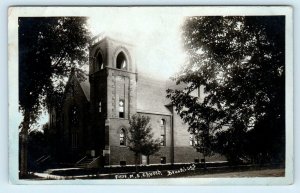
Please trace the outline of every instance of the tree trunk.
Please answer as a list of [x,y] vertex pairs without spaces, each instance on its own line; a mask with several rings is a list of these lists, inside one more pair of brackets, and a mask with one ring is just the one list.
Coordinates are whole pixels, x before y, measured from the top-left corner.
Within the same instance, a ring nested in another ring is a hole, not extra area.
[[28,172],[27,163],[28,149],[28,135],[30,116],[30,112],[27,110],[25,110],[24,117],[22,125],[22,127],[20,135],[20,156],[20,160],[19,158],[20,163],[19,166],[20,166],[19,170],[20,174],[21,179],[22,178],[26,176]]
[[137,153],[135,153],[135,171],[137,175],[138,173],[138,158],[139,154]]
[[206,166],[206,160],[205,151],[203,155],[204,163],[204,169],[206,170],[207,169]]

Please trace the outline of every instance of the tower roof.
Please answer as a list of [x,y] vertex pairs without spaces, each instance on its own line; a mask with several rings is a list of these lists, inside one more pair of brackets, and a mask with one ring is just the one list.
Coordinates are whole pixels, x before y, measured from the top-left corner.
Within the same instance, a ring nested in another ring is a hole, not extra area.
[[103,32],[101,33],[100,33],[92,38],[90,44],[92,46],[105,39],[108,39],[114,41],[122,42],[124,44],[134,46],[134,43],[132,41],[133,38],[131,38],[123,34],[117,33],[116,32],[112,33],[112,32],[108,34],[109,33]]

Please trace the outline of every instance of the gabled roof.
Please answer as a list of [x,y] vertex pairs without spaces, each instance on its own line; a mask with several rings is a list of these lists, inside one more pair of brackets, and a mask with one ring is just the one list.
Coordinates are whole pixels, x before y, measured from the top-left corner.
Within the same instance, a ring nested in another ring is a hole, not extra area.
[[80,82],[79,83],[83,91],[85,96],[86,96],[87,100],[90,101],[90,86],[89,79],[88,75],[85,75],[85,80]]
[[76,77],[74,73],[71,73],[69,77],[69,79],[66,86],[65,94],[67,93],[70,88],[70,86],[72,83],[72,82],[79,85],[83,92],[85,97],[86,97],[87,101],[90,101],[90,87],[89,78],[87,74],[83,74],[83,79],[85,80],[80,80]]
[[[160,80],[152,76],[141,73],[138,74],[137,85],[137,112],[146,113],[160,114],[167,115],[171,115],[170,111],[167,107],[170,102],[170,100],[166,98],[167,93],[165,92],[169,88],[175,88],[182,87],[182,85],[176,85],[174,81],[168,80]],[[84,78],[86,80],[80,81],[74,76],[69,78],[78,82],[87,100],[90,101],[90,88],[89,77],[85,73]]]
[[169,102],[169,101],[166,97],[166,81],[164,80],[159,80],[152,77],[141,74],[138,74],[137,89],[137,112],[153,113],[170,115],[171,113],[167,107],[166,106]]

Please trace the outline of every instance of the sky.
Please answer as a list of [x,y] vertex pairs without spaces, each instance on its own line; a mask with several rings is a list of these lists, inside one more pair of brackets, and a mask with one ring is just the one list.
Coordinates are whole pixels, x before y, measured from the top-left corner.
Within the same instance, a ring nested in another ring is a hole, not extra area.
[[[93,36],[103,33],[109,36],[135,45],[135,52],[133,57],[135,57],[139,73],[143,73],[158,79],[168,79],[181,69],[180,68],[184,62],[185,58],[184,52],[182,47],[181,34],[181,28],[185,17],[179,14],[175,14],[169,11],[159,13],[151,11],[143,10],[143,12],[137,9],[131,11],[129,7],[128,10],[109,10],[90,14],[88,21],[88,26]],[[40,129],[42,125],[48,122],[49,117],[48,113],[44,112],[41,115],[36,128]]]
[[97,14],[97,16],[92,16],[88,21],[92,34],[96,35],[103,32],[109,36],[112,36],[118,39],[124,40],[134,44],[135,46],[135,57],[139,72],[141,72],[156,76],[158,78],[168,78],[178,71],[180,67],[183,63],[185,58],[181,41],[181,27],[184,17],[177,14],[168,13],[162,13],[158,14],[154,12],[141,12],[137,10],[132,11],[129,10],[123,11],[111,13],[111,17],[105,16],[105,14]]

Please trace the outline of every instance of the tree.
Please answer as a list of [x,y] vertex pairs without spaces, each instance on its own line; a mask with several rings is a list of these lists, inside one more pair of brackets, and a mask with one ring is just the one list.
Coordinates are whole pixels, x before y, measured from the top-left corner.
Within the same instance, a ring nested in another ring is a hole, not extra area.
[[129,126],[128,145],[129,149],[134,152],[135,158],[135,164],[137,167],[140,154],[141,155],[149,156],[159,151],[160,147],[160,143],[159,139],[154,140],[151,126],[149,125],[150,117],[144,116],[138,115],[140,114],[136,114],[131,117],[129,121],[130,127]]
[[28,135],[28,168],[33,169],[38,169],[37,166],[36,160],[37,160],[43,156],[47,155],[51,149],[52,148],[49,142],[49,134],[48,129],[49,131],[48,124],[44,124],[46,125],[43,125],[42,130],[32,130]]
[[83,72],[78,68],[87,61],[89,34],[86,24],[86,18],[80,17],[46,17],[42,18],[34,17],[19,18],[19,94],[19,108],[23,115],[23,120],[20,126],[21,155],[20,168],[20,175],[24,177],[27,173],[27,141],[28,131],[30,127],[37,119],[41,112],[41,108],[55,104],[55,97],[59,96],[63,91],[64,86],[63,82],[63,78],[67,76],[73,68],[79,74]]
[[[252,16],[248,17],[236,16],[218,17],[191,17],[186,20],[183,30],[183,39],[188,59],[184,68],[175,78],[178,84],[183,84],[187,86],[182,90],[168,90],[168,96],[172,101],[181,117],[189,124],[191,129],[196,128],[204,132],[212,122],[213,127],[209,128],[212,134],[214,150],[225,155],[231,159],[235,156],[235,160],[245,156],[252,158],[259,156],[264,157],[267,161],[276,160],[284,160],[285,144],[285,31],[285,18],[280,16]],[[204,100],[200,102],[198,98],[189,94],[200,86],[204,86]]]

